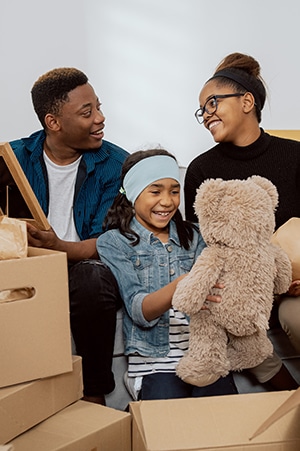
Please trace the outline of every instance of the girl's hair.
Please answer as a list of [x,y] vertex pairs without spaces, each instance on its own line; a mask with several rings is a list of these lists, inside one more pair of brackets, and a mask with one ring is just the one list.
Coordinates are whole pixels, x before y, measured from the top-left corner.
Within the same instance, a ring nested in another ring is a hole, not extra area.
[[[118,193],[114,200],[114,201],[105,218],[103,226],[104,230],[119,229],[120,233],[131,241],[133,246],[137,245],[139,243],[140,239],[139,235],[129,226],[134,216],[134,209],[132,203],[128,200],[124,194]],[[157,155],[164,155],[172,157],[176,161],[175,157],[167,151],[158,147],[157,149],[142,150],[133,153],[127,157],[122,166],[121,179],[121,185],[128,171],[137,163],[143,159]],[[175,222],[178,235],[181,246],[188,250],[193,237],[193,231],[198,229],[191,223],[183,220],[182,216],[178,208],[172,219]]]
[[264,81],[261,75],[261,71],[260,64],[252,57],[248,55],[240,53],[233,53],[226,56],[218,65],[213,76],[210,80],[213,79],[217,81],[219,85],[232,87],[237,92],[251,92],[255,98],[256,114],[259,123],[261,120],[261,114],[266,98],[266,89]]

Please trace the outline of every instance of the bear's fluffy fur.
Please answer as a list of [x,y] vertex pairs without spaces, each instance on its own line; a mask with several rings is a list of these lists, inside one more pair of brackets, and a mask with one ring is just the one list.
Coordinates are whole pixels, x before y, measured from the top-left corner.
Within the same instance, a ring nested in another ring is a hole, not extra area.
[[[173,307],[190,315],[190,332],[189,349],[177,366],[177,375],[185,381],[197,386],[209,385],[232,370],[240,370],[256,366],[272,354],[273,347],[267,335],[268,323],[273,301],[273,295],[287,292],[291,282],[291,264],[285,252],[270,242],[275,225],[275,210],[278,200],[278,194],[275,186],[268,180],[259,176],[254,176],[244,180],[230,180],[214,179],[206,180],[197,191],[194,207],[198,218],[201,233],[207,246],[198,258],[189,274],[179,282],[173,297]],[[207,294],[220,294],[223,299],[220,303],[206,301]],[[223,283],[225,288],[219,289],[214,287],[217,282]]]

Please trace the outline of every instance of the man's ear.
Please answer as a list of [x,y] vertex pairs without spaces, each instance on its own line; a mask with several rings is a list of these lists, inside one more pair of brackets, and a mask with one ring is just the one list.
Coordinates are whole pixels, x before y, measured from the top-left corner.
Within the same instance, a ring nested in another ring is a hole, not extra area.
[[247,92],[244,94],[243,101],[243,108],[245,113],[248,113],[252,111],[255,107],[255,100],[253,94],[249,92]]
[[47,114],[45,117],[45,124],[48,129],[52,131],[58,131],[60,128],[60,124],[58,118],[52,114]]

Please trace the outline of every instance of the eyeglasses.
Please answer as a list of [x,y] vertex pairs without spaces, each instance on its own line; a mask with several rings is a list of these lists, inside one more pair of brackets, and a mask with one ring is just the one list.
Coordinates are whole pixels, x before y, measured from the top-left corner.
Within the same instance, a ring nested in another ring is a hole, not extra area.
[[233,97],[239,97],[244,95],[244,93],[233,93],[229,94],[215,95],[211,97],[205,102],[204,106],[196,110],[195,115],[196,118],[199,124],[202,124],[204,121],[203,115],[204,113],[205,112],[210,115],[214,114],[217,110],[218,106],[218,99],[221,99]]

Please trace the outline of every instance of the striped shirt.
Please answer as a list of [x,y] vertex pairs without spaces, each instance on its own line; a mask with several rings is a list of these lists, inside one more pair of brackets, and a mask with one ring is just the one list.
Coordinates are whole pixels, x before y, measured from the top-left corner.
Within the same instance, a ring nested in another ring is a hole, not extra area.
[[170,319],[169,338],[170,350],[167,356],[162,358],[155,358],[138,355],[130,355],[128,362],[128,377],[144,376],[156,372],[173,373],[180,359],[188,348],[189,336],[189,324],[187,319],[184,314],[172,308],[169,311]]

